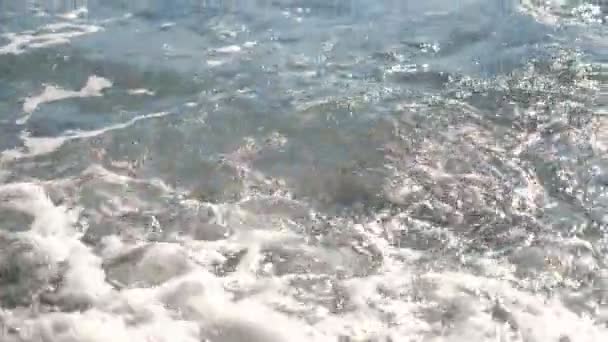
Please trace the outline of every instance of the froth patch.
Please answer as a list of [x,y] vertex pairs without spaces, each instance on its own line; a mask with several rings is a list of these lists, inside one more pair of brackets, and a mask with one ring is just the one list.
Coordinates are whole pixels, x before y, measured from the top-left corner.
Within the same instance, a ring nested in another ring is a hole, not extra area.
[[85,35],[95,33],[101,31],[101,27],[93,25],[80,25],[69,23],[51,23],[35,31],[26,31],[18,33],[7,33],[2,36],[10,41],[9,43],[0,47],[0,55],[7,54],[13,54],[18,55],[26,52],[30,49],[36,49],[50,47],[69,43],[71,39]]
[[242,49],[240,46],[236,45],[228,45],[230,46],[226,46],[215,49],[215,52],[225,54],[237,53],[241,51]]
[[211,67],[215,67],[220,66],[226,63],[225,61],[219,60],[208,60],[207,63],[207,65]]
[[123,129],[127,128],[142,120],[164,117],[171,114],[169,111],[136,116],[126,122],[105,127],[97,130],[85,131],[72,131],[63,136],[53,137],[32,137],[29,132],[23,132],[21,135],[24,147],[2,151],[0,154],[0,161],[7,162],[13,161],[25,158],[29,158],[54,152],[64,144],[69,141],[81,139],[85,139],[95,137],[111,131]]
[[155,286],[189,272],[194,267],[179,245],[166,243],[157,243],[133,249],[112,259],[112,261],[106,263],[106,269],[110,278],[123,285],[130,286],[135,284],[139,286]]
[[85,7],[81,7],[71,11],[58,15],[61,18],[68,20],[73,20],[85,17],[88,13],[88,9]]
[[[194,272],[186,276],[176,279],[160,288],[157,297],[164,305],[173,311],[181,312],[184,319],[198,322],[201,328],[200,334],[203,340],[235,342],[247,340],[254,342],[309,341],[323,340],[317,338],[313,332],[304,325],[281,314],[269,308],[261,302],[251,298],[235,301],[234,295],[226,290],[221,280],[206,272]],[[275,324],[267,324],[270,319]]]
[[24,101],[23,112],[27,114],[16,123],[23,124],[28,120],[30,116],[41,104],[54,102],[72,98],[99,97],[103,95],[102,91],[108,88],[112,87],[113,83],[109,80],[92,74],[88,79],[84,87],[78,91],[68,90],[52,85],[47,85],[41,93],[35,96],[27,97]]
[[582,3],[582,1],[554,0],[543,1],[533,0],[521,0],[519,5],[521,11],[533,17],[538,21],[544,24],[553,25],[564,23],[572,24],[581,23],[589,24],[602,22],[602,9],[601,0],[598,4],[592,3]]
[[[31,216],[34,220],[27,231],[17,234],[12,234],[14,238],[22,239],[30,244],[34,252],[39,251],[45,258],[38,258],[37,262],[43,262],[53,268],[57,268],[61,263],[65,271],[60,275],[61,283],[57,289],[49,288],[47,299],[63,305],[76,305],[93,302],[110,291],[110,287],[105,281],[105,275],[101,267],[101,259],[95,255],[85,246],[80,241],[80,233],[75,227],[78,216],[78,211],[55,205],[49,197],[45,189],[40,185],[32,183],[14,183],[0,187],[0,197],[3,207],[21,212]],[[31,274],[21,272],[15,275],[18,282],[28,282]]]
[[131,95],[142,95],[153,96],[157,94],[153,91],[143,88],[140,88],[136,89],[130,89],[126,92]]
[[608,117],[603,115],[596,118],[595,121],[594,133],[591,137],[591,142],[593,147],[595,151],[601,154],[608,152]]
[[[60,342],[77,341],[102,342],[110,341],[117,342],[149,341],[162,342],[199,342],[197,323],[175,320],[161,313],[151,312],[141,317],[134,317],[130,319],[108,312],[94,309],[81,312],[67,313],[50,313],[38,318],[28,318],[20,322],[16,320],[7,322],[11,326],[17,326],[18,336],[9,336],[7,342],[25,341],[29,342],[49,340]],[[135,314],[142,314],[140,311]],[[143,322],[138,322],[139,318]]]

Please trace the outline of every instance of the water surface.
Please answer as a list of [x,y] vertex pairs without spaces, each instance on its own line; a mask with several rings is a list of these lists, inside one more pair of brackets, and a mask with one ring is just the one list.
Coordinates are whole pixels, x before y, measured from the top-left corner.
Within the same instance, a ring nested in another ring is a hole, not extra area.
[[510,0],[379,0],[276,0],[34,1],[0,0],[0,340],[9,342],[138,341],[230,342],[245,341],[604,341],[608,339],[608,158],[606,5],[602,2]]

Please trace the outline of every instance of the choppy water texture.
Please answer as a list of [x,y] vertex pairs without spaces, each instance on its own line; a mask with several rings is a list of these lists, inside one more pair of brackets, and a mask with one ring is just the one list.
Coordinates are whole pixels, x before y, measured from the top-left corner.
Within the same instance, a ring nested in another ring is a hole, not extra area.
[[479,0],[277,0],[273,1],[143,0],[38,1],[0,0],[0,342],[64,342],[477,341],[575,342],[608,341],[608,129],[607,69],[606,2]]

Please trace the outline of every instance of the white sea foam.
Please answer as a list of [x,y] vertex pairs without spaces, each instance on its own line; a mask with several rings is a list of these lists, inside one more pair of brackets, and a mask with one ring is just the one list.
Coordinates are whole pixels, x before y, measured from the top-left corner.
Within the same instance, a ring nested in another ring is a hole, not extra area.
[[50,153],[56,150],[68,141],[91,138],[112,131],[126,128],[142,120],[163,117],[172,114],[168,112],[155,113],[137,116],[123,123],[108,126],[97,130],[85,131],[71,131],[64,135],[56,137],[33,137],[27,132],[23,132],[21,135],[24,147],[2,151],[0,155],[0,161],[8,161],[33,157]]
[[79,19],[85,17],[88,13],[88,8],[86,7],[80,7],[71,11],[58,15],[58,17],[68,20],[72,20]]
[[[344,222],[341,230],[358,234],[368,246],[373,246],[383,255],[382,267],[373,275],[345,279],[338,282],[347,310],[336,314],[315,303],[323,299],[323,287],[336,286],[323,280],[326,274],[309,273],[274,276],[273,265],[266,267],[263,254],[287,248],[296,252],[288,260],[296,263],[310,252],[313,257],[307,262],[330,261],[336,256],[330,250],[309,247],[298,234],[289,232],[281,221],[272,222],[272,214],[258,212],[248,198],[241,204],[210,205],[221,224],[235,227],[237,235],[219,241],[127,242],[112,234],[105,238],[100,252],[96,253],[79,241],[82,234],[76,227],[80,209],[72,210],[52,203],[45,186],[60,186],[55,181],[46,183],[17,183],[0,186],[0,206],[26,213],[34,218],[30,231],[16,235],[33,242],[40,256],[47,255],[51,269],[63,264],[61,285],[54,297],[59,304],[87,303],[87,308],[78,311],[37,313],[15,310],[0,311],[2,322],[14,332],[5,340],[10,342],[73,341],[244,341],[336,341],[342,336],[363,340],[409,339],[415,341],[522,341],[541,342],[567,339],[574,342],[602,341],[608,338],[608,330],[571,310],[559,296],[547,300],[544,296],[520,289],[510,267],[498,260],[470,260],[478,265],[478,275],[456,271],[428,271],[418,261],[427,253],[393,246],[386,234],[404,229],[398,218],[380,219],[354,225]],[[102,190],[99,185],[89,187],[81,182],[108,182],[126,185],[138,180],[117,175],[97,167],[94,172],[107,176],[68,180],[62,184],[79,183],[78,189]],[[238,263],[236,271],[221,277],[210,272],[216,262],[227,260],[221,255],[229,250],[238,251],[245,248],[248,252]],[[334,267],[349,267],[348,259],[335,259]],[[315,284],[310,290],[293,288],[298,282]],[[585,299],[568,298],[568,302],[587,306]],[[353,247],[357,239],[348,239]]]
[[608,117],[604,116],[605,115],[601,115],[595,118],[594,129],[593,135],[591,137],[592,141],[592,145],[597,153],[603,154],[608,152]]
[[103,96],[102,91],[112,86],[112,82],[107,79],[93,75],[89,77],[84,87],[78,91],[68,90],[52,85],[45,86],[43,92],[35,96],[28,97],[24,100],[23,107],[24,116],[17,121],[17,124],[25,124],[29,119],[31,115],[41,104],[54,102],[72,98],[98,97]]
[[162,24],[161,24],[160,28],[162,29],[160,30],[168,30],[176,26],[176,23],[172,22],[167,22]]
[[222,65],[226,63],[226,61],[222,60],[207,60],[207,65],[211,67],[217,67]]
[[243,46],[246,48],[252,48],[258,45],[257,41],[248,41],[243,44]]
[[9,43],[0,47],[0,55],[5,54],[14,54],[16,55],[24,53],[31,49],[36,49],[50,47],[59,45],[68,44],[74,38],[98,32],[102,30],[101,26],[91,25],[84,25],[64,22],[62,23],[51,23],[35,31],[25,31],[18,33],[6,33],[2,36],[10,41]]
[[3,200],[2,206],[25,213],[34,218],[29,231],[21,234],[23,239],[32,242],[35,247],[43,252],[51,266],[66,262],[67,269],[64,275],[62,290],[56,295],[67,300],[80,300],[92,301],[107,293],[110,289],[100,268],[101,260],[79,241],[80,233],[74,227],[78,215],[77,211],[54,205],[41,185],[30,183],[16,183],[0,186],[0,196]]
[[139,89],[129,89],[128,92],[131,95],[141,95],[154,96],[156,93],[153,91],[147,89],[141,88],[137,88]]
[[[8,336],[6,341],[41,341],[48,339],[55,341],[148,341],[199,341],[203,339],[229,341],[241,341],[246,335],[250,341],[315,341],[304,325],[281,314],[254,300],[248,299],[235,303],[231,292],[226,291],[223,280],[203,270],[196,270],[187,258],[186,249],[178,244],[149,244],[141,258],[134,259],[133,269],[126,271],[136,279],[144,281],[133,284],[146,284],[145,278],[163,284],[156,288],[143,288],[133,287],[116,293],[105,280],[106,276],[101,259],[79,241],[81,234],[74,226],[76,217],[64,208],[53,204],[47,195],[43,186],[32,183],[20,183],[0,186],[0,206],[24,212],[34,217],[33,227],[22,236],[34,242],[35,248],[53,257],[48,261],[53,268],[60,263],[64,265],[61,287],[54,297],[62,303],[89,303],[92,307],[76,313],[50,313],[34,316],[22,316],[19,311],[0,311],[1,320],[18,336]],[[114,258],[131,247],[116,241],[106,245],[105,257]],[[270,319],[277,324],[271,325],[264,324]]]
[[219,53],[226,54],[230,54],[239,52],[242,50],[240,46],[236,45],[228,45],[230,46],[226,46],[218,48],[213,51],[215,51]]
[[595,3],[592,2],[584,3],[580,1],[560,0],[550,0],[546,1],[532,0],[521,0],[519,3],[520,8],[523,12],[532,16],[537,20],[545,24],[554,25],[562,23],[574,24],[578,24],[582,23],[586,24],[602,22],[602,17],[601,2]]

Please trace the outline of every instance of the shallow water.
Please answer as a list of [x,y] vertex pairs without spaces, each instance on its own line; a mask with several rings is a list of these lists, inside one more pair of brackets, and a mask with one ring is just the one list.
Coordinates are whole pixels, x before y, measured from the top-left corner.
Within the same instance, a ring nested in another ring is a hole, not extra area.
[[606,5],[601,1],[468,0],[452,1],[284,0],[0,1],[0,341],[130,341],[265,341],[608,341],[608,123]]

